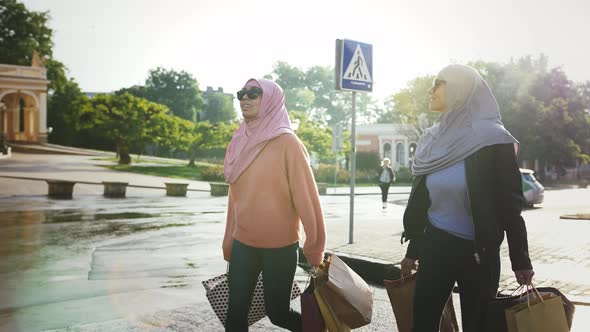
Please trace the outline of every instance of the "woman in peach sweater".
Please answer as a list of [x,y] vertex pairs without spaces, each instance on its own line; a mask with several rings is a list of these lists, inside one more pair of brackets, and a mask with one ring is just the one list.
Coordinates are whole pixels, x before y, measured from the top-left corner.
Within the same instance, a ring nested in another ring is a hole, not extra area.
[[272,323],[292,331],[301,331],[301,314],[290,309],[290,294],[297,265],[301,223],[306,234],[303,250],[308,262],[315,268],[322,262],[326,243],[325,226],[315,180],[309,164],[309,158],[305,147],[292,130],[285,104],[284,94],[280,86],[272,81],[264,79],[250,79],[237,94],[244,121],[234,134],[227,150],[225,162],[225,179],[230,185],[226,228],[223,243],[224,259],[229,262],[229,306],[225,331],[248,331],[247,316],[257,278],[263,272],[264,294],[267,313]]

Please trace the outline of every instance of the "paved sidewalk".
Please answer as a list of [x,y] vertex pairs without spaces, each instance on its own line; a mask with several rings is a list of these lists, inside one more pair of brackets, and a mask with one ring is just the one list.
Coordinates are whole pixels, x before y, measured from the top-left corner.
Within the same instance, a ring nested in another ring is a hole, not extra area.
[[[578,303],[573,331],[590,331],[590,307],[582,304],[590,304],[590,220],[562,220],[558,216],[568,213],[590,212],[590,189],[570,189],[565,190],[548,190],[545,194],[545,203],[536,208],[524,211],[523,215],[527,223],[530,252],[536,274],[534,280],[538,286],[554,286]],[[328,231],[328,249],[332,252],[351,255],[366,260],[387,264],[398,262],[403,258],[406,247],[399,242],[402,229],[402,217],[410,188],[394,186],[390,190],[388,209],[381,208],[379,189],[375,187],[356,188],[354,228],[354,243],[349,245],[349,196],[329,195],[321,197]],[[95,165],[100,162],[86,156],[35,155],[14,153],[11,159],[0,159],[0,176],[14,176],[94,182],[109,181],[124,181],[134,185],[157,186],[163,187],[164,182],[180,180],[112,171]],[[9,179],[0,177],[0,199],[11,200],[38,200],[48,193],[46,182]],[[217,231],[223,229],[225,202],[222,197],[211,201],[206,193],[200,193],[187,201],[193,204],[216,202],[212,207],[199,207],[202,216],[208,216]],[[74,188],[74,198],[82,197],[84,202],[100,201],[107,206],[108,202],[102,199],[102,186],[79,184]],[[163,189],[128,188],[127,197],[139,200],[146,196],[168,208],[168,199],[153,199],[164,195]],[[516,288],[516,284],[510,270],[506,242],[504,240],[501,287],[508,290]],[[208,183],[199,181],[189,181],[189,189],[209,189]],[[208,248],[217,251],[219,239],[217,235],[210,238]],[[344,194],[348,192],[348,188],[328,188],[328,194]],[[381,290],[379,299],[386,301]],[[80,329],[80,331],[95,331],[91,329]],[[70,206],[64,202],[62,206]]]

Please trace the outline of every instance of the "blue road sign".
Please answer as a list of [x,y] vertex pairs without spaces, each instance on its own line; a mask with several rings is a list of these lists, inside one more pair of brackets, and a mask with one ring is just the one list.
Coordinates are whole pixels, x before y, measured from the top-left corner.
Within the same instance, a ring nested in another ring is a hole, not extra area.
[[[373,87],[373,72],[372,45],[356,41],[343,39],[345,40],[337,40],[337,52],[340,51],[336,58],[340,60],[338,65],[339,66],[337,88],[345,90],[371,92]],[[342,46],[339,51],[338,46]]]

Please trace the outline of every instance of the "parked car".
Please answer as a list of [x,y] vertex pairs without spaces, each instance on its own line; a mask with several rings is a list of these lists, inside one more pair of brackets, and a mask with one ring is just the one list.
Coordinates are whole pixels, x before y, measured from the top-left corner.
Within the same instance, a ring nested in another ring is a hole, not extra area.
[[525,205],[528,207],[532,207],[536,204],[542,204],[544,197],[544,187],[537,180],[534,176],[534,171],[529,169],[520,169],[522,180],[522,188],[525,200]]

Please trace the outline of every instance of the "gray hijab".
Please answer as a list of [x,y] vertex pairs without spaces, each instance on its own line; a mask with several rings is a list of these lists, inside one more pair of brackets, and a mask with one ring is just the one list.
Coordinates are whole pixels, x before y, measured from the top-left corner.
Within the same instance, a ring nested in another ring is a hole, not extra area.
[[418,143],[412,166],[413,175],[424,175],[443,169],[463,160],[483,147],[496,144],[513,143],[517,146],[518,142],[504,127],[502,123],[498,105],[495,98],[487,84],[474,68],[463,65],[449,65],[440,71],[437,78],[446,81],[445,111],[434,125],[425,130]]

